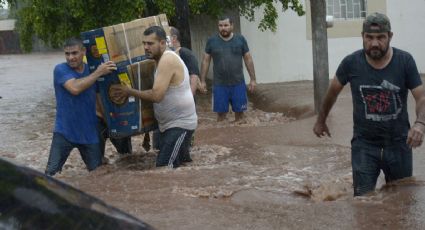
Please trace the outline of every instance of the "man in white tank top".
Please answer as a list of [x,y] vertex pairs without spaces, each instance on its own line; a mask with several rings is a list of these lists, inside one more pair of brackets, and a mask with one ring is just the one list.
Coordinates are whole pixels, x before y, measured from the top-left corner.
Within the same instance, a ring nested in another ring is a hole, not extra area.
[[148,100],[154,102],[154,107],[155,117],[158,121],[160,133],[160,151],[156,163],[157,167],[163,166],[178,167],[185,158],[189,158],[190,139],[197,126],[197,117],[194,100],[190,86],[190,81],[188,71],[180,57],[172,51],[167,50],[166,41],[166,33],[160,26],[152,26],[144,31],[143,41],[145,52],[147,57],[155,60],[157,68],[155,74],[154,84],[152,90],[145,90],[141,91],[117,84],[112,86],[112,96],[128,97],[129,95],[138,97],[144,100]]

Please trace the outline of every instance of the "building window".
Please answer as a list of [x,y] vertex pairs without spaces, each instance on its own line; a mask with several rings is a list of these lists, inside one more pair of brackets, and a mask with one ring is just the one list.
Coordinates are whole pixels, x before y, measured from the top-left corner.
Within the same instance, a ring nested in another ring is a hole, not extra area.
[[[361,37],[361,33],[363,21],[368,14],[374,12],[387,13],[387,0],[326,0],[327,15],[331,15],[334,16],[334,25],[332,28],[328,28],[327,31],[328,38],[357,37]],[[311,21],[310,2],[318,0],[305,0],[306,6],[307,24],[306,29],[307,39],[311,40]]]
[[327,6],[327,15],[333,15],[335,20],[345,20],[360,19],[364,19],[366,16],[366,7],[367,3],[366,0],[326,0]]

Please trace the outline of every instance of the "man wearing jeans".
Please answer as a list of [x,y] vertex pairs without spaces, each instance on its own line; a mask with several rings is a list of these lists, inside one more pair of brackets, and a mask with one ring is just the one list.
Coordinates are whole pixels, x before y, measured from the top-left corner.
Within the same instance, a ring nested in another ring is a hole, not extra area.
[[160,26],[152,26],[144,31],[143,41],[145,52],[148,58],[155,59],[157,67],[154,80],[153,89],[141,91],[118,84],[111,86],[112,96],[123,97],[130,95],[154,102],[154,111],[158,124],[160,132],[159,154],[156,163],[156,167],[167,166],[171,168],[177,167],[186,160],[185,157],[188,156],[191,137],[197,126],[197,117],[194,100],[190,86],[190,80],[188,71],[184,63],[176,53],[167,49],[165,32]]
[[54,130],[50,153],[45,173],[52,176],[61,170],[73,148],[77,148],[81,156],[89,171],[93,170],[101,164],[101,154],[98,142],[99,140],[96,126],[97,122],[96,113],[96,93],[95,82],[100,76],[105,75],[116,69],[116,65],[112,62],[108,62],[104,63],[97,68],[95,72],[89,75],[89,69],[87,65],[83,63],[83,58],[86,52],[81,40],[76,38],[71,38],[66,41],[64,45],[64,50],[66,62],[57,65],[54,70],[54,85],[56,100],[56,110],[57,110]]
[[[413,57],[408,52],[389,46],[393,35],[388,17],[380,13],[373,13],[364,19],[362,35],[363,48],[345,57],[337,69],[336,75],[329,88],[324,100],[313,131],[319,137],[330,134],[326,123],[326,119],[338,95],[346,84],[350,83],[353,101],[353,110],[354,132],[352,142],[352,161],[354,196],[361,196],[369,192],[374,191],[380,170],[384,171],[386,183],[399,179],[412,176],[412,148],[420,146],[424,137],[425,125],[425,92]],[[410,127],[407,110],[407,104],[408,90],[410,90],[416,102],[416,112],[417,117],[412,127]]]

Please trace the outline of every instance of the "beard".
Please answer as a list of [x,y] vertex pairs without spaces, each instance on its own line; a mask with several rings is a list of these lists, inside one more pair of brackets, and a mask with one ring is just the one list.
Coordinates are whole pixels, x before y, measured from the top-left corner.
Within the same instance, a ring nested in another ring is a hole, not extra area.
[[387,53],[389,49],[389,42],[388,42],[385,47],[381,48],[377,47],[367,48],[366,47],[364,43],[363,46],[364,50],[368,57],[369,57],[374,60],[379,60],[383,58]]
[[145,51],[145,56],[146,54],[147,59],[155,59],[156,56],[154,52],[152,51],[149,52]]
[[226,31],[220,31],[220,35],[224,38],[228,38],[231,34],[230,32]]
[[152,54],[150,53],[145,53],[147,59],[154,59]]
[[146,52],[145,50],[145,54],[147,58],[147,59],[158,60],[161,58],[162,54],[161,50],[158,47],[158,50],[151,50],[150,52]]

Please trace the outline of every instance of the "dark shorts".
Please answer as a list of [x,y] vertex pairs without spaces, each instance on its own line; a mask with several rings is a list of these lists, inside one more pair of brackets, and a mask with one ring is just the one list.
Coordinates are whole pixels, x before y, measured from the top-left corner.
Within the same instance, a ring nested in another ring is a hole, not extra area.
[[213,85],[213,111],[219,113],[225,113],[229,111],[229,102],[232,106],[232,112],[242,112],[247,110],[247,98],[246,87],[245,82],[239,83],[241,84],[230,86],[221,86]]
[[105,146],[107,138],[109,138],[111,142],[114,146],[119,154],[131,154],[132,152],[132,148],[131,137],[115,138],[113,138],[109,137],[108,132],[107,126],[104,121],[100,118],[98,117],[97,129],[99,137],[99,144],[102,158],[104,156],[105,150]]
[[89,171],[93,170],[98,167],[101,163],[101,154],[99,144],[78,144],[70,142],[61,134],[54,132],[53,135],[49,157],[45,172],[45,174],[49,175],[53,175],[61,171],[72,149],[77,148],[86,166]]
[[190,161],[190,145],[191,137],[194,131],[195,130],[190,130],[179,128],[171,128],[160,133],[159,142],[159,153],[157,157],[156,165],[157,167],[166,166],[173,168],[177,167],[183,162]]
[[392,145],[383,147],[371,144],[359,138],[353,138],[352,143],[352,166],[353,176],[354,196],[360,196],[375,190],[376,182],[381,170],[384,172],[386,183],[399,179],[412,176],[412,151],[406,143],[406,140],[394,142]]

